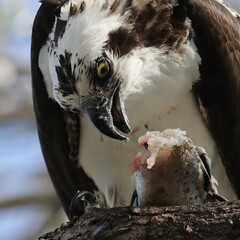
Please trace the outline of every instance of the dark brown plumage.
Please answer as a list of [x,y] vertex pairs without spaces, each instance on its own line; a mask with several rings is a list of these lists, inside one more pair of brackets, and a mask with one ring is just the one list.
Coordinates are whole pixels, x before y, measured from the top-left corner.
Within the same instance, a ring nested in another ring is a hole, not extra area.
[[201,79],[193,88],[194,93],[204,109],[205,113],[205,120],[215,140],[228,175],[237,195],[240,196],[240,180],[239,176],[240,170],[240,110],[239,106],[240,100],[240,23],[239,19],[233,17],[229,11],[217,2],[208,0],[202,1],[190,0],[187,6],[188,15],[192,21],[192,24],[196,35],[194,39],[202,60],[200,67]]
[[114,31],[109,34],[109,41],[107,47],[120,56],[127,55],[131,49],[138,47],[154,47],[152,46],[158,47],[164,44],[168,48],[174,51],[178,49],[183,42],[186,42],[189,36],[189,29],[186,23],[186,15],[187,13],[185,8],[181,6],[176,6],[174,7],[170,1],[150,1],[146,4],[141,7],[137,6],[133,3],[129,8],[131,13],[129,19],[128,17],[128,22],[134,24],[134,28],[132,30],[128,30],[121,27]]

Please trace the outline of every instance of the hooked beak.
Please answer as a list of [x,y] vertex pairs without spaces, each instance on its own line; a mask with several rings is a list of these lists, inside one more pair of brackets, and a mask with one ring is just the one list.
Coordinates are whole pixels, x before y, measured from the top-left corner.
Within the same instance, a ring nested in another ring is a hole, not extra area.
[[102,98],[94,98],[88,99],[85,103],[84,101],[83,107],[88,116],[93,123],[100,132],[111,138],[119,140],[124,141],[128,140],[128,138],[120,134],[116,129],[117,127],[120,131],[124,133],[129,134],[131,131],[130,127],[128,123],[128,119],[126,114],[121,92],[121,85],[119,82],[116,87],[106,96]]

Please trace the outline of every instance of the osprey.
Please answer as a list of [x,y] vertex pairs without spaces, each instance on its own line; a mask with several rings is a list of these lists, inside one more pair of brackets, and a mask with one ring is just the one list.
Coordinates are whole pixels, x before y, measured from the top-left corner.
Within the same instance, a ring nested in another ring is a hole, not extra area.
[[126,170],[138,150],[137,139],[147,131],[161,131],[167,128],[179,128],[186,131],[195,144],[204,147],[213,162],[213,173],[220,185],[219,191],[224,196],[232,200],[233,194],[224,169],[221,165],[220,156],[236,195],[240,196],[240,82],[240,30],[239,15],[218,0],[43,0],[33,24],[31,58],[32,66],[33,100],[40,141],[47,167],[57,192],[61,199],[68,216],[70,206],[77,193],[96,194],[108,207],[128,205],[135,187],[133,176]]

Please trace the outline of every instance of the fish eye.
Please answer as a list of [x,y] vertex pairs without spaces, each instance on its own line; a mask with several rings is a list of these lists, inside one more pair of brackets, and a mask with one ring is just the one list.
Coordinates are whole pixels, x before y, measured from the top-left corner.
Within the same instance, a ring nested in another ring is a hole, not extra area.
[[98,61],[97,62],[96,71],[97,69],[97,75],[98,79],[103,80],[108,79],[111,74],[111,69],[110,62],[105,58],[103,58]]
[[148,150],[148,143],[146,141],[143,145],[146,150]]

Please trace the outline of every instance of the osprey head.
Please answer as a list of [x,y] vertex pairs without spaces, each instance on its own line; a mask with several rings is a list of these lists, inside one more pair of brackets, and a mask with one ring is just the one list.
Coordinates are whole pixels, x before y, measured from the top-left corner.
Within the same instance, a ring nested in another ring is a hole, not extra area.
[[[122,132],[127,134],[131,132],[124,106],[124,100],[130,93],[135,92],[147,84],[149,76],[152,75],[153,68],[157,69],[158,67],[154,62],[158,64],[160,53],[166,56],[169,51],[169,47],[176,48],[188,38],[188,27],[185,23],[185,17],[181,22],[180,30],[174,30],[171,21],[174,7],[170,4],[164,5],[160,3],[151,2],[146,6],[142,6],[143,9],[138,9],[133,6],[127,10],[126,1],[106,1],[104,5],[101,1],[77,1],[69,1],[61,7],[60,13],[57,17],[46,47],[49,61],[48,66],[51,83],[47,83],[48,93],[65,109],[87,115],[100,132],[112,138],[120,140],[126,140],[126,138],[117,132],[116,128]],[[147,25],[148,18],[144,19],[143,13],[147,10],[151,21]],[[158,18],[161,24],[157,23],[153,18]],[[143,35],[142,25],[146,28]],[[42,65],[46,64],[43,59]]]
[[120,76],[116,72],[114,64],[111,58],[107,56],[106,52],[104,51],[100,54],[93,56],[89,53],[83,57],[72,57],[73,55],[65,50],[65,53],[59,55],[59,65],[55,65],[56,79],[56,84],[53,92],[55,100],[64,108],[71,111],[87,115],[93,123],[99,130],[101,132],[109,137],[121,140],[127,139],[116,131],[115,127],[121,131],[128,134],[131,130],[128,124],[128,120],[125,111],[123,99],[123,82]]
[[124,83],[119,70],[119,56],[114,54],[109,45],[109,34],[122,26],[123,17],[118,14],[107,16],[108,12],[103,10],[99,11],[99,5],[87,3],[80,4],[80,0],[74,5],[69,2],[62,6],[60,16],[57,17],[52,32],[49,37],[48,46],[49,71],[52,79],[52,94],[54,99],[59,103],[62,108],[74,112],[78,112],[83,115],[87,115],[100,132],[112,138],[120,140],[126,140],[127,138],[118,133],[116,128],[122,132],[127,134],[131,132],[124,106]]

